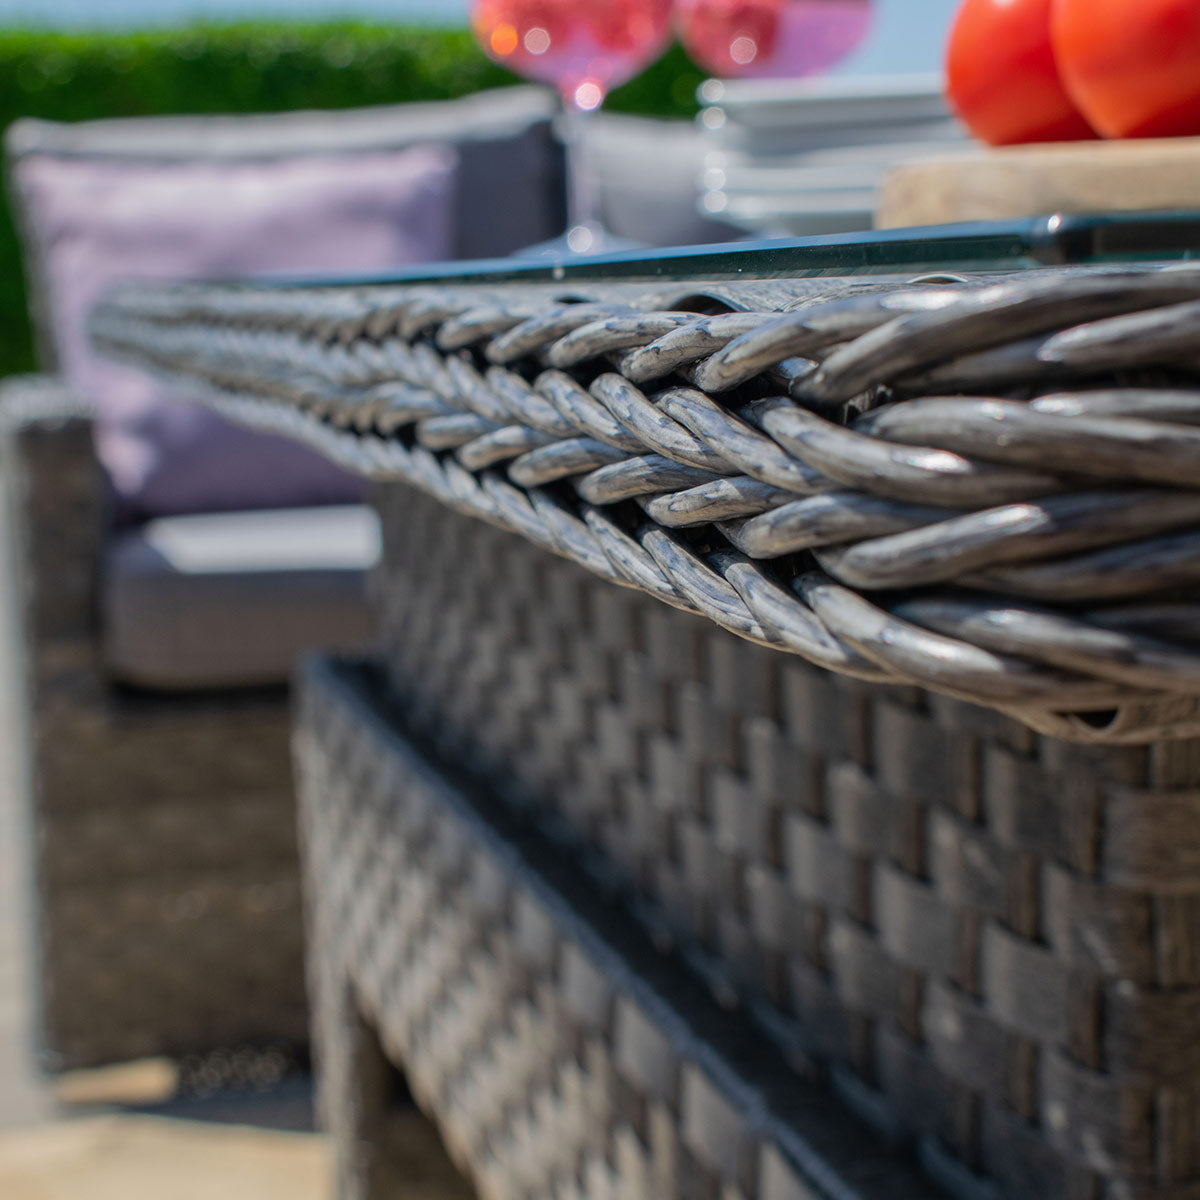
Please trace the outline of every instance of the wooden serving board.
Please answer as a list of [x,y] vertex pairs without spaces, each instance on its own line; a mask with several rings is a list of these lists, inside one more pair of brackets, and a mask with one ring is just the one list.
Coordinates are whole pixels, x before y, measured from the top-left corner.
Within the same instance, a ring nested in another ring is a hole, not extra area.
[[979,150],[891,169],[881,184],[876,213],[877,229],[976,220],[1004,219],[1058,212],[1082,213],[1161,209],[1200,208],[1200,138],[1067,143]]

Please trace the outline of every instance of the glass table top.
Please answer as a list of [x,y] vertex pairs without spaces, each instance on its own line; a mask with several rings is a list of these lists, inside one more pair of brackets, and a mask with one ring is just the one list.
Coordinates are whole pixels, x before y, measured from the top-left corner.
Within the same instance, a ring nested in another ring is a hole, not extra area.
[[761,279],[882,274],[916,269],[986,271],[1069,265],[1184,260],[1200,258],[1200,211],[1184,211],[1097,215],[1051,215],[1017,221],[975,223],[825,236],[819,238],[762,240],[664,249],[658,248],[575,258],[519,257],[428,265],[366,276],[277,277],[270,282],[283,286],[342,287],[360,284],[597,282],[704,279],[709,280]]

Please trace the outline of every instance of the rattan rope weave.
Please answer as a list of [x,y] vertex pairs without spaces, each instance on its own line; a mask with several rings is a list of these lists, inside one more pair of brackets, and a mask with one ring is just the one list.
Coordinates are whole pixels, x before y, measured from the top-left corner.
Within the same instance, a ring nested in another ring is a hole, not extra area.
[[864,680],[911,683],[1008,712],[1043,732],[1083,741],[1142,742],[1200,731],[1200,270],[1200,266],[1029,271],[1005,276],[783,280],[725,284],[134,288],[99,308],[92,333],[103,350],[166,374],[239,421],[300,437],[363,475],[412,483],[457,509],[503,525],[617,583],[640,588],[748,638]]

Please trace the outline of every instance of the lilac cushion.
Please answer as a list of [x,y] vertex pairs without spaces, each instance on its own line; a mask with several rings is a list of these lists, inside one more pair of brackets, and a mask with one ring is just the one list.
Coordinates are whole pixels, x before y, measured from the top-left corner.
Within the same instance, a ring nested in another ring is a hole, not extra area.
[[131,519],[197,512],[350,502],[360,494],[360,484],[299,443],[238,428],[195,406],[177,401],[146,375],[100,359],[87,344],[86,325],[89,308],[117,280],[131,278],[225,278],[267,273],[348,272],[380,270],[448,257],[452,243],[451,216],[457,152],[446,146],[421,146],[393,151],[242,162],[131,163],[30,155],[18,164],[17,181],[38,248],[62,375],[97,402],[96,440],[99,457],[110,475],[122,518]]

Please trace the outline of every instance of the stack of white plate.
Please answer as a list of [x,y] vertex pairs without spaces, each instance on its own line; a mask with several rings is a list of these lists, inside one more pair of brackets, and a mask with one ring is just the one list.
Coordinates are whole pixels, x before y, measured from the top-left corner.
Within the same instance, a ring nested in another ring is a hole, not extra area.
[[969,149],[968,135],[947,108],[937,76],[887,76],[782,80],[708,81],[700,87],[701,123],[710,140],[701,183],[701,210],[708,214],[764,235],[806,236],[871,229],[877,187],[883,174],[893,166]]

